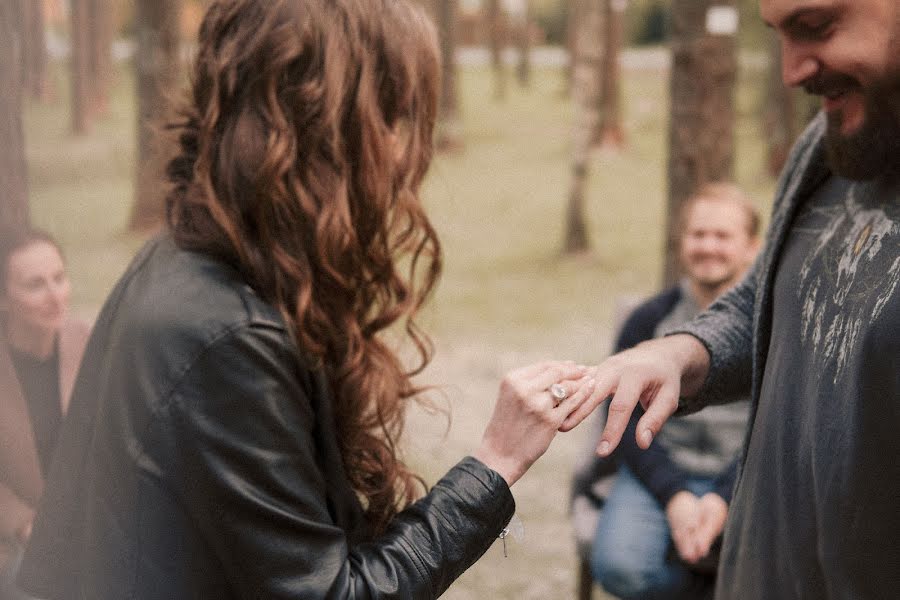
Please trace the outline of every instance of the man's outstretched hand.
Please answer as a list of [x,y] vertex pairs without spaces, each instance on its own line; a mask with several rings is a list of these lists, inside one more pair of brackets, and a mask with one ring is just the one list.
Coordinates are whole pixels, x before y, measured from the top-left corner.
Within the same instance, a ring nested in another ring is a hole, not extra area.
[[632,413],[639,401],[645,411],[637,426],[636,436],[639,447],[647,449],[664,423],[677,409],[680,395],[689,396],[697,392],[705,379],[711,360],[704,346],[693,336],[681,334],[643,342],[633,348],[612,356],[593,369],[592,378],[596,386],[592,394],[562,424],[559,431],[568,431],[576,426],[607,398],[612,396],[607,421],[598,446],[598,455],[607,456],[618,446]]

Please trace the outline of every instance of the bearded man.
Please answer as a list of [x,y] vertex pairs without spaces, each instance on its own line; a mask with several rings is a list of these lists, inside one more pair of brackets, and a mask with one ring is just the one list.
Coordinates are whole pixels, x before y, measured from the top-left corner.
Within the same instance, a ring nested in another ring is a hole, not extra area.
[[649,341],[605,361],[596,369],[596,394],[562,426],[573,427],[602,399],[614,394],[598,452],[606,456],[617,445],[638,402],[646,409],[633,434],[640,447],[647,448],[672,412],[690,413],[717,399],[729,397],[728,390],[752,383],[750,425],[727,523],[716,591],[717,599],[896,598],[900,587],[900,228],[900,3],[896,0],[760,0],[762,17],[782,38],[785,82],[823,97],[823,111],[797,143],[780,183],[765,249],[747,278],[694,320],[665,339]]

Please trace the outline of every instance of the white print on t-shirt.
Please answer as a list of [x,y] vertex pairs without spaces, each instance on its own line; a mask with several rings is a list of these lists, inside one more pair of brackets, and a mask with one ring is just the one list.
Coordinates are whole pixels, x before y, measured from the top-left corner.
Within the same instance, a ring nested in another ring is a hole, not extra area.
[[857,199],[858,183],[850,186],[844,205],[830,215],[829,221],[819,235],[801,269],[797,293],[802,305],[801,334],[804,342],[812,346],[813,352],[821,356],[824,372],[833,371],[835,384],[856,350],[866,325],[879,317],[900,283],[900,223],[882,209],[863,205]]

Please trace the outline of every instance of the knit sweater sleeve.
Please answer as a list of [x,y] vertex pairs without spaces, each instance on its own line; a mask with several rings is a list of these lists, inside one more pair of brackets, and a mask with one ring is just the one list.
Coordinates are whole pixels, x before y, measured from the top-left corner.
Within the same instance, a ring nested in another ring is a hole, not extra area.
[[765,245],[753,266],[737,286],[722,296],[706,311],[693,320],[668,334],[686,333],[694,336],[705,346],[710,356],[710,366],[707,378],[699,393],[693,397],[681,399],[678,414],[692,413],[707,405],[727,402],[739,392],[750,388],[753,375],[753,346],[754,322],[758,292],[764,287],[769,271],[773,267],[780,237],[787,231],[795,198],[802,197],[804,186],[827,175],[827,169],[817,166],[822,160],[821,140],[826,126],[824,114],[820,112],[800,137],[792,150],[777,187],[771,223],[766,235]]
[[708,309],[690,322],[669,332],[668,335],[683,333],[692,335],[704,345],[710,356],[710,365],[707,378],[698,394],[692,397],[682,397],[677,414],[681,415],[695,412],[707,405],[724,403],[736,397],[750,388],[752,375],[753,319],[754,304],[761,267],[761,261],[759,257],[754,265],[739,284],[715,301]]

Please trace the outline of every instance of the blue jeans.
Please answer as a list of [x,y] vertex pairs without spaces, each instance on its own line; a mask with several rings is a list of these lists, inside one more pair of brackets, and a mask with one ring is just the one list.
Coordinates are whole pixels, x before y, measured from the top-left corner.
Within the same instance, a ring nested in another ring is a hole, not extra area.
[[[669,528],[664,509],[637,478],[626,467],[622,465],[602,510],[592,551],[591,566],[593,577],[608,592],[625,600],[700,598],[711,595],[714,584],[714,577],[692,572],[679,560],[673,547]],[[713,490],[713,480],[708,478],[689,479],[688,489],[699,496]]]

